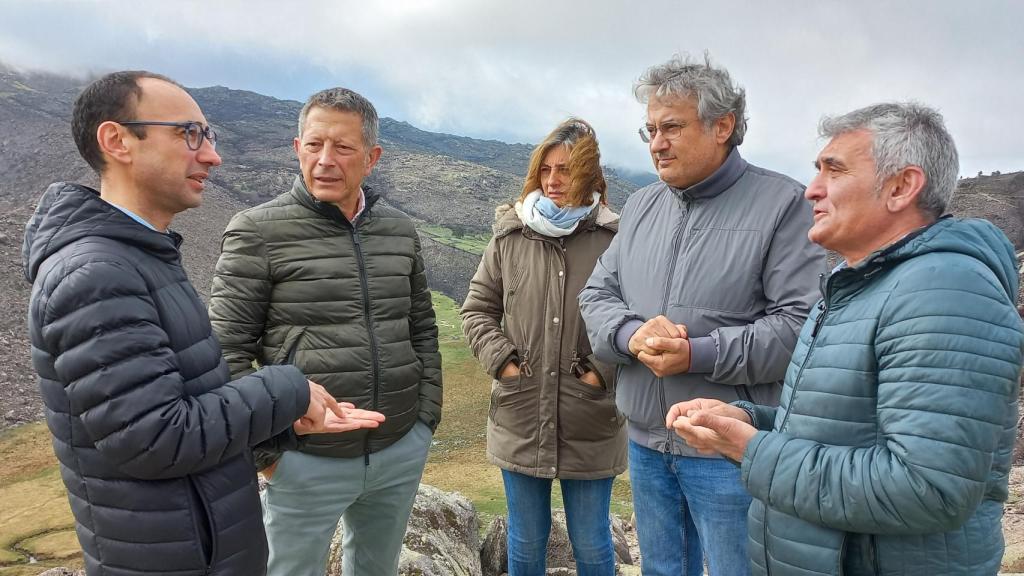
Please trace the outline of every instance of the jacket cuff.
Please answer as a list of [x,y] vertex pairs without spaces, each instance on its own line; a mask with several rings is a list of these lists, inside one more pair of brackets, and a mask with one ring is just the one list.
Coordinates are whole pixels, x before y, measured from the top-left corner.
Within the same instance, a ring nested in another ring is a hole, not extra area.
[[428,412],[422,411],[418,415],[418,421],[424,423],[430,430],[432,434],[436,433],[436,430],[438,426],[438,422],[434,416]]
[[690,366],[689,373],[709,374],[713,372],[718,358],[718,345],[716,339],[710,336],[704,336],[690,339]]
[[777,470],[778,461],[781,455],[781,451],[787,440],[783,435],[773,432],[759,431],[748,443],[741,462],[741,479],[744,486],[751,496],[769,505],[769,499],[772,479]]
[[629,341],[638,329],[643,326],[644,322],[638,319],[631,319],[622,324],[616,331],[614,341],[617,353],[630,357],[634,357],[629,348]]
[[501,373],[506,365],[510,362],[514,362],[518,365],[520,362],[517,351],[513,348],[510,353],[504,356],[502,360],[493,367],[490,374],[493,379],[500,379]]

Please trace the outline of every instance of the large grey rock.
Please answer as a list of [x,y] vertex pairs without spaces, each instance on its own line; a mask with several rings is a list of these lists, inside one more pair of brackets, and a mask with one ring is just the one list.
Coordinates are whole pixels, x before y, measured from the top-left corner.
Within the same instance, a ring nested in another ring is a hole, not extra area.
[[[547,566],[549,575],[560,574],[575,574],[575,564],[568,535],[564,510],[557,509],[552,512],[552,526],[547,549]],[[485,535],[481,551],[481,565],[483,569],[483,576],[500,576],[507,572],[507,526],[505,518],[499,517],[493,521]],[[626,535],[626,525],[614,515],[610,515],[609,519],[611,527],[617,565],[630,567],[633,563]]]
[[[458,493],[448,493],[422,483],[419,488],[405,537],[401,554],[398,575],[403,576],[481,576],[479,526],[477,515],[470,501]],[[341,522],[333,539],[327,567],[327,576],[341,576],[343,527]]]
[[488,528],[483,540],[480,551],[480,556],[483,576],[500,576],[507,572],[507,524],[504,516],[498,516],[492,522]]

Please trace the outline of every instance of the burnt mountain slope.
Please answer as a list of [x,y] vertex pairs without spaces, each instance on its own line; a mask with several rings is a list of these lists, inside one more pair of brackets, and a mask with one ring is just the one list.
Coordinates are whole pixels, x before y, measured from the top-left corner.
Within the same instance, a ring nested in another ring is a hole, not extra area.
[[[70,106],[84,82],[55,75],[18,73],[0,66],[0,308],[4,313],[0,318],[0,428],[41,418],[41,406],[31,368],[25,322],[30,287],[22,276],[20,251],[24,227],[40,194],[50,182],[65,180],[97,185],[96,177],[79,156],[70,136]],[[182,253],[193,283],[204,297],[208,293],[222,231],[233,213],[287,191],[298,169],[291,145],[301,104],[216,86],[191,91],[220,135],[219,149],[226,163],[212,172],[203,206],[180,215],[173,226],[185,236]],[[381,122],[381,140],[386,152],[370,183],[381,193],[386,202],[407,212],[420,223],[469,231],[489,232],[495,205],[518,195],[531,147],[426,132],[384,117]],[[1024,173],[963,179],[953,206],[956,214],[987,217],[1002,227],[1020,249],[1024,249],[1021,224],[1024,211]],[[480,257],[422,236],[431,286],[460,301]],[[609,173],[612,203],[619,206],[636,186]]]

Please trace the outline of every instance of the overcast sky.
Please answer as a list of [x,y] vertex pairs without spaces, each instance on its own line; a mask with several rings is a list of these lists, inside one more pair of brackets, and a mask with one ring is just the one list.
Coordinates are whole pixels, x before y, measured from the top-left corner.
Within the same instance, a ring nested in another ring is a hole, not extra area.
[[962,175],[1024,169],[1024,1],[873,0],[739,1],[484,0],[278,1],[104,1],[0,0],[0,61],[16,67],[80,75],[129,68],[143,68],[164,73],[191,87],[221,85],[299,101],[321,88],[340,85],[357,90],[374,102],[380,113],[428,130],[515,142],[536,143],[566,116],[577,115],[595,124],[605,163],[651,171],[647,150],[636,134],[645,112],[632,96],[632,85],[645,68],[681,51],[699,56],[706,50],[748,91],[749,130],[741,151],[752,162],[808,181],[817,149],[816,126],[821,115],[840,113],[878,101],[915,99],[939,109],[958,144]]

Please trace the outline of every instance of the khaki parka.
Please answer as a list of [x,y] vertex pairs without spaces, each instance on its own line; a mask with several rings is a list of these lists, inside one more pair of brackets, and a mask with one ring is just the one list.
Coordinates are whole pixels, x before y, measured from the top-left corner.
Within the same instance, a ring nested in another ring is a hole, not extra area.
[[[497,208],[494,233],[471,284],[461,312],[464,331],[475,355],[493,379],[487,430],[487,453],[489,461],[501,468],[540,478],[593,479],[615,476],[626,468],[625,419],[615,406],[615,368],[594,359],[577,305],[577,296],[592,271],[596,261],[610,243],[618,227],[618,216],[603,205],[582,220],[574,233],[559,239],[542,235],[525,226],[509,204]],[[498,380],[502,369],[510,359],[519,362],[520,376]],[[577,377],[592,369],[598,372],[603,386],[597,388],[583,382]]]

